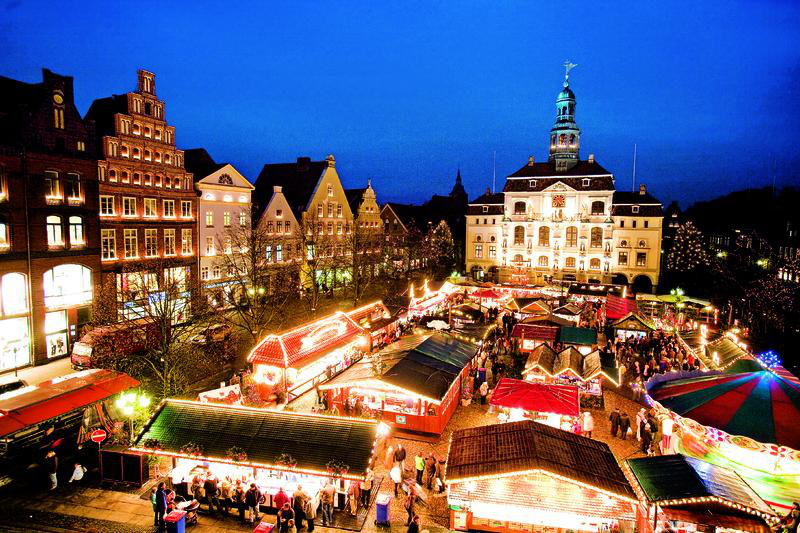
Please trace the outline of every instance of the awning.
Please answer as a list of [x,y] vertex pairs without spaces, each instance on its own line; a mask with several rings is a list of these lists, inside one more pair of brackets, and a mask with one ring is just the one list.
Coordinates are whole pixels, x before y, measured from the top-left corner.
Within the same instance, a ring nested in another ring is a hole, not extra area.
[[490,403],[492,405],[560,415],[578,416],[579,410],[578,388],[574,386],[551,384],[553,385],[535,383],[509,378],[502,378],[498,383],[493,393]]
[[498,292],[494,290],[490,289],[483,289],[475,292],[469,295],[469,296],[473,298],[486,299],[496,300],[502,298],[502,295]]
[[768,525],[764,521],[753,516],[738,515],[712,511],[708,509],[693,509],[669,507],[660,507],[660,509],[669,520],[674,520],[707,526],[711,526],[750,532],[753,533],[768,533],[771,531]]
[[606,303],[606,318],[612,320],[616,320],[625,316],[629,313],[638,313],[638,307],[635,300],[619,297],[609,293]]
[[139,386],[139,382],[126,374],[104,369],[91,369],[46,381],[40,384],[0,395],[0,436],[10,435],[29,426],[43,422],[110,397],[120,392]]
[[558,331],[557,327],[532,324],[527,324],[517,323],[512,330],[512,337],[529,339],[554,342]]

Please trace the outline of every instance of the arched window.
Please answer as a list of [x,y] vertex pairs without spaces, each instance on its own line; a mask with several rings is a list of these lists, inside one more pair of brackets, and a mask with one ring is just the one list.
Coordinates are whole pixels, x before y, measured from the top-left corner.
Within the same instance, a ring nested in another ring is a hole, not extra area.
[[476,235],[476,242],[482,242],[482,238],[479,234],[477,237]]
[[591,214],[594,215],[603,215],[605,211],[605,209],[604,202],[600,201],[594,201],[591,205]]
[[592,270],[600,270],[600,259],[596,258],[591,258],[589,264],[589,269]]
[[549,246],[550,240],[550,228],[547,226],[541,226],[539,229],[539,246]]
[[566,230],[566,246],[573,247],[577,245],[577,228],[573,226],[569,226]]
[[2,312],[3,316],[7,316],[26,313],[28,311],[27,288],[27,284],[25,275],[21,273],[9,273],[2,276],[0,280],[0,293],[2,296]]
[[566,145],[566,138],[567,140],[566,134],[560,134],[559,139],[559,145],[564,146]]
[[524,262],[523,256],[520,254],[516,254],[514,257],[514,262],[516,263],[520,263],[520,264]]
[[591,228],[590,246],[593,248],[598,248],[602,247],[602,240],[603,234],[602,229],[598,227]]
[[576,261],[574,257],[569,257],[565,258],[565,268],[575,268]]
[[526,212],[526,206],[525,202],[521,201],[514,203],[514,214],[517,215],[524,215]]
[[491,236],[490,237],[490,242],[495,242],[496,240],[495,236],[493,235]]
[[543,256],[539,256],[538,262],[539,266],[543,267],[547,267],[549,263],[549,259],[548,256],[542,255]]
[[523,226],[516,226],[514,230],[514,245],[520,245],[524,244],[525,235],[525,231]]
[[62,220],[60,216],[52,215],[46,218],[48,246],[63,246]]
[[69,238],[71,246],[81,245],[85,244],[84,230],[81,216],[70,216],[68,221],[69,223]]
[[80,305],[92,301],[92,274],[89,268],[76,264],[62,264],[44,273],[44,303],[47,308]]
[[576,136],[573,134],[571,134],[570,137],[570,145],[573,146],[576,144]]

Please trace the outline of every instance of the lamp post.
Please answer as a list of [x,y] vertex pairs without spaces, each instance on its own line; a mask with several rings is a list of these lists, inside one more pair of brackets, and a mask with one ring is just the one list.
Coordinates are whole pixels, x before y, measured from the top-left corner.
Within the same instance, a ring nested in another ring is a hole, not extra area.
[[137,409],[144,409],[148,407],[151,401],[148,396],[140,392],[134,392],[130,393],[126,393],[119,396],[115,403],[116,407],[129,419],[129,442],[133,443],[134,431],[134,417]]

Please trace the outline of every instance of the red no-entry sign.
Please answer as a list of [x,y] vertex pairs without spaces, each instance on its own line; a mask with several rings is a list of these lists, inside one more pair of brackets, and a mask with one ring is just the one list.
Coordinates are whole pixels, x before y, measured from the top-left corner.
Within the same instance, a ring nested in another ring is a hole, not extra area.
[[98,444],[105,440],[107,436],[107,432],[103,429],[95,429],[90,435],[90,440]]

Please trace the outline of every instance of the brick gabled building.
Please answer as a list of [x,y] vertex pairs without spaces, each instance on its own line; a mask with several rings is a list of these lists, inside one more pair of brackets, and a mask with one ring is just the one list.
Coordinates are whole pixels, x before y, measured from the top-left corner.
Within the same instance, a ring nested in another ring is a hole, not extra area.
[[42,82],[32,84],[0,76],[0,372],[31,364],[40,364],[69,354],[73,343],[78,340],[83,325],[90,321],[93,296],[96,292],[100,269],[99,253],[98,190],[93,124],[82,119],[73,102],[73,79],[43,69]]
[[167,123],[165,117],[165,103],[156,96],[154,73],[139,69],[137,90],[128,93],[95,100],[87,113],[87,118],[95,121],[101,157],[98,163],[101,233],[101,259],[104,273],[103,288],[115,288],[118,294],[127,288],[131,272],[139,268],[148,270],[168,262],[174,279],[185,279],[187,283],[196,275],[197,265],[196,253],[197,237],[196,221],[197,202],[192,175],[184,169],[184,153],[175,146],[175,128]]

